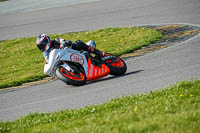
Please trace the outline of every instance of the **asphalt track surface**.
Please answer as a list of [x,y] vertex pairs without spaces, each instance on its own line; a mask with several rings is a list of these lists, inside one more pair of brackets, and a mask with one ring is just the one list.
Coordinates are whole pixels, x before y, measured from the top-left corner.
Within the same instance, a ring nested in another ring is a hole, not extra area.
[[17,13],[22,12],[33,11],[38,10],[51,8],[63,6],[68,5],[72,5],[81,3],[85,3],[93,1],[99,1],[97,0],[55,0],[57,1],[53,0],[8,0],[10,1],[1,2],[0,5],[0,14],[4,14]]
[[[128,67],[127,73],[120,77],[114,77],[110,76],[92,83],[79,87],[68,86],[59,80],[39,85],[34,86],[3,91],[0,91],[0,121],[14,120],[31,112],[50,112],[64,109],[79,108],[89,105],[103,103],[113,98],[125,95],[144,93],[159,89],[166,86],[182,80],[199,79],[200,77],[200,36],[196,36],[196,37],[182,43],[142,56],[128,59],[126,62]],[[4,15],[0,15],[0,40],[4,40],[18,37],[33,36],[43,32],[52,33],[62,33],[70,31],[81,31],[106,27],[113,26],[125,26],[160,23],[190,23],[200,25],[200,0],[150,0],[103,0],[99,1],[62,7],[22,13]]]

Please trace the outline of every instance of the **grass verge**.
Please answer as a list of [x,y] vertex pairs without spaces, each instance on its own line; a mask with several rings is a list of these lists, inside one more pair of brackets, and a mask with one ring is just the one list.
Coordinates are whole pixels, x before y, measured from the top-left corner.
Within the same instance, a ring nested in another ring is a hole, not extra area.
[[55,133],[63,133],[67,132],[74,133],[76,132],[83,133],[93,132],[98,133],[147,133],[156,132],[161,133],[165,132],[166,133],[187,133],[199,133],[200,131],[200,80],[183,82],[167,88],[160,91],[152,92],[148,94],[139,95],[133,96],[128,96],[121,98],[114,99],[104,104],[93,106],[88,107],[76,110],[68,110],[52,113],[44,113],[42,114],[34,113],[13,122],[0,123],[0,132],[10,132],[23,133],[21,132],[33,133],[37,132],[42,133]]
[[7,0],[0,0],[0,2],[9,1]]
[[[0,88],[9,87],[19,85],[23,83],[42,79],[47,76],[43,74],[43,69],[44,63],[42,58],[42,54],[37,48],[35,44],[36,37],[32,37],[30,38],[25,38],[3,41],[0,42],[0,76]],[[146,46],[154,42],[162,37],[161,33],[151,29],[135,27],[129,27],[127,28],[109,28],[91,31],[85,32],[80,32],[72,33],[57,35],[51,35],[51,39],[58,37],[69,39],[73,41],[78,40],[82,40],[86,42],[90,40],[95,40],[97,43],[97,48],[117,55],[121,55],[141,48],[141,47]]]

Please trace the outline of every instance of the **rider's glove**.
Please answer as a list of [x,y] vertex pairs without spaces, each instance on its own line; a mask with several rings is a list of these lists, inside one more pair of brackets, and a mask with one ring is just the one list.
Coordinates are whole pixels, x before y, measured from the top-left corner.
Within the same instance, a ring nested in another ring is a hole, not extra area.
[[93,53],[95,49],[95,48],[89,46],[88,48],[88,52],[89,52]]
[[101,56],[103,56],[104,57],[106,53],[103,51],[102,50]]

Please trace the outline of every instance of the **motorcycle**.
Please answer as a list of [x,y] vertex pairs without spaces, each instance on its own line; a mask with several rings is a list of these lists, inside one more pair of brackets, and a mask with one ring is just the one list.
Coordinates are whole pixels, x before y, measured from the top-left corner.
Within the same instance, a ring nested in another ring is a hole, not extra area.
[[44,73],[50,76],[54,76],[63,81],[67,84],[70,85],[79,86],[83,85],[87,83],[87,81],[91,81],[99,79],[106,76],[110,74],[111,75],[117,76],[122,75],[126,72],[127,68],[127,66],[125,62],[120,58],[111,54],[107,53],[105,55],[102,59],[102,57],[94,56],[89,53],[85,51],[78,51],[70,48],[66,48],[64,49],[54,49],[50,52],[49,57],[49,62],[45,64],[44,69]]

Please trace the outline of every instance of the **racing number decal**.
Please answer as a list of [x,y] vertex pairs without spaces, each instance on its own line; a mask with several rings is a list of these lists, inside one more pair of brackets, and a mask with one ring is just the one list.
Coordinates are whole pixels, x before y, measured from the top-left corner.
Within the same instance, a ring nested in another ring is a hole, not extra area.
[[80,65],[84,65],[84,61],[83,57],[79,55],[74,53],[75,54],[71,54],[70,59],[72,62],[76,62],[82,64]]

